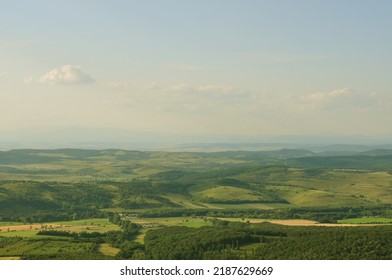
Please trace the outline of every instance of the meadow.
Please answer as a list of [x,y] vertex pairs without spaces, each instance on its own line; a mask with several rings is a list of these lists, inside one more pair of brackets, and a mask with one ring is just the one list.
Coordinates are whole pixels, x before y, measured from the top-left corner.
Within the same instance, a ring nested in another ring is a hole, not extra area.
[[120,230],[119,226],[112,223],[107,219],[89,219],[66,221],[60,221],[53,223],[30,224],[12,223],[3,222],[0,225],[0,236],[10,237],[14,236],[25,237],[38,237],[37,234],[38,232],[48,230],[58,230],[77,233],[82,232],[95,232],[104,233],[110,231]]

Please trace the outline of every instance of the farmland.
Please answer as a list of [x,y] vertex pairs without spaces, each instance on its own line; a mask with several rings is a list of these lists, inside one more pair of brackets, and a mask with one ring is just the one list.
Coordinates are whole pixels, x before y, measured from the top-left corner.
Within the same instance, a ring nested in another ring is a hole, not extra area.
[[84,231],[89,232],[98,232],[102,233],[113,230],[119,230],[120,228],[116,225],[108,221],[108,219],[85,219],[83,220],[61,221],[54,223],[30,224],[21,224],[9,223],[3,222],[0,226],[0,236],[18,236],[31,237],[35,236],[39,231],[46,230],[62,230],[72,232],[80,232]]
[[[263,152],[245,152],[241,151],[204,153],[196,152],[148,152],[117,150],[85,150],[64,149],[60,150],[13,150],[0,153],[0,258],[45,259],[139,259],[164,257],[155,253],[155,247],[163,245],[155,239],[155,232],[177,235],[175,229],[183,233],[183,237],[197,233],[215,235],[229,228],[227,238],[212,240],[195,254],[184,255],[180,258],[246,258],[251,255],[255,258],[261,258],[260,252],[270,257],[260,246],[267,247],[265,240],[276,241],[273,237],[265,237],[262,232],[279,232],[280,240],[276,245],[283,244],[290,239],[300,240],[301,232],[323,239],[323,231],[339,235],[349,231],[355,236],[363,234],[371,238],[371,232],[382,231],[381,238],[391,230],[392,216],[392,156],[374,151],[340,156],[330,156],[326,153],[320,154],[305,150],[283,150]],[[389,252],[383,252],[383,257],[388,258]],[[44,243],[48,244],[44,249],[40,250]],[[222,248],[216,252],[210,248]],[[237,238],[250,235],[243,240]],[[286,257],[300,257],[294,254]],[[365,254],[354,258],[364,258]],[[373,242],[385,242],[380,239]]]

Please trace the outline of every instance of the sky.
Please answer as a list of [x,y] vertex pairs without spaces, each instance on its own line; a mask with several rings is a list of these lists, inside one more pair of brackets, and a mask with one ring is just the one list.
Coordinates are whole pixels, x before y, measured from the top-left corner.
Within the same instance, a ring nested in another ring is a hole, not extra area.
[[112,1],[40,0],[32,1],[12,0],[0,0],[0,141],[57,141],[61,139],[91,141],[160,141],[222,141],[226,139],[263,141],[269,137],[306,136],[366,137],[392,140],[391,122],[392,118],[392,32],[391,1],[305,0],[301,1],[225,0]]

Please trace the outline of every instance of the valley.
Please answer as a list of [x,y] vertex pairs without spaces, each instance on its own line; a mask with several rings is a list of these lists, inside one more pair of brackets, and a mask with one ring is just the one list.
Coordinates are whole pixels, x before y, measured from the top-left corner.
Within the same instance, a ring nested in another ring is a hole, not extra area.
[[[326,242],[324,233],[332,231],[338,235],[351,231],[353,236],[364,234],[376,242],[385,242],[377,239],[392,231],[392,152],[372,150],[335,156],[333,152],[317,152],[300,149],[285,149],[274,151],[183,152],[150,152],[119,150],[93,150],[59,149],[54,150],[13,150],[0,152],[0,258],[45,259],[100,259],[209,258],[227,259],[262,258],[281,258],[262,251],[274,242],[278,245],[290,239],[298,241],[307,234]],[[166,237],[181,231],[186,245],[186,236],[194,234],[213,236],[226,229],[221,238],[210,240],[208,245],[194,244],[194,238],[188,239],[190,248],[199,248],[196,252],[163,256],[153,253],[156,246],[163,246],[167,237],[150,242],[155,233],[164,232]],[[374,255],[349,254],[350,258],[367,258]],[[323,257],[332,259],[338,256],[330,253]],[[43,243],[49,244],[44,251],[39,251]],[[382,231],[381,235],[371,237],[374,231]],[[293,251],[294,258],[303,258]],[[389,258],[389,251],[382,256]]]

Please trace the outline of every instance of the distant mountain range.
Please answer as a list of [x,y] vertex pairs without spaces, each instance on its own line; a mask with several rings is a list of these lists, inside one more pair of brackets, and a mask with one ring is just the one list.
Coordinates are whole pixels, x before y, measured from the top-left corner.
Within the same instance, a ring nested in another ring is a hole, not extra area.
[[353,152],[363,152],[375,149],[392,149],[392,135],[376,136],[311,135],[263,135],[249,136],[214,134],[205,134],[174,132],[163,132],[137,131],[114,128],[68,127],[51,128],[0,129],[0,150],[31,148],[38,149],[70,148],[93,149],[119,149],[153,151],[186,151],[205,152],[228,151],[269,151],[283,149],[305,149],[317,153],[326,152],[337,155]]

